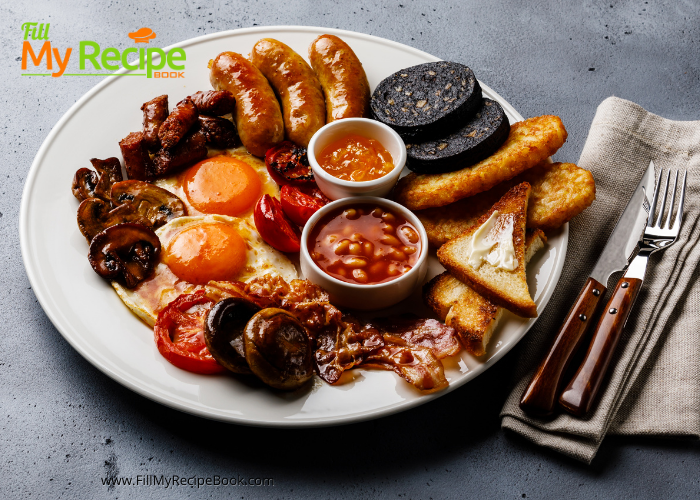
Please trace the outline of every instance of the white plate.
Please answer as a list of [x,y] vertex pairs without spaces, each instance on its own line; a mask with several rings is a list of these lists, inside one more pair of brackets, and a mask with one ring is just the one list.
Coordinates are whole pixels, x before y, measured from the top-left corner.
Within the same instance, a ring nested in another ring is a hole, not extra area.
[[[247,54],[258,39],[268,37],[279,39],[304,56],[311,41],[320,34],[331,33],[342,37],[362,60],[372,89],[387,75],[408,66],[439,60],[434,56],[398,43],[363,34],[324,28],[296,27],[270,27],[237,30],[200,37],[172,46],[187,48],[186,79],[174,80],[108,77],[79,100],[60,120],[42,145],[29,172],[23,195],[20,217],[21,250],[29,279],[42,308],[62,335],[87,360],[111,378],[142,395],[165,405],[200,416],[242,424],[285,427],[327,425],[370,419],[415,407],[456,389],[491,367],[524,336],[536,320],[526,320],[507,314],[495,332],[487,354],[478,359],[464,352],[445,362],[449,388],[431,395],[422,395],[392,372],[355,369],[353,380],[336,388],[317,380],[315,384],[294,393],[283,394],[227,376],[201,376],[181,370],[168,363],[157,351],[151,330],[138,320],[122,303],[111,287],[94,273],[87,261],[87,245],[76,224],[77,202],[70,192],[70,183],[77,168],[89,166],[88,158],[121,157],[117,142],[129,132],[141,129],[140,104],[158,95],[169,94],[172,103],[196,91],[209,89],[207,62],[222,51],[231,50]],[[559,279],[567,248],[568,225],[550,236],[549,244],[528,266],[529,284],[540,312],[544,309]],[[417,290],[415,295],[389,312],[409,311],[428,315]],[[484,95],[500,102],[512,123],[522,118],[513,107],[482,83]],[[428,278],[443,270],[432,255]]]

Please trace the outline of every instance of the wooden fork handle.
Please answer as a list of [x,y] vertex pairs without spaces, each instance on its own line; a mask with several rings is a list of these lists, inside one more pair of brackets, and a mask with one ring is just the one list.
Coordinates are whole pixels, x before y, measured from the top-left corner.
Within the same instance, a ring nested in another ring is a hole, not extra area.
[[587,353],[583,362],[572,380],[565,389],[559,400],[560,405],[568,412],[576,416],[581,417],[589,411],[606,372],[622,331],[643,283],[642,279],[623,277],[618,283],[598,323]]
[[536,416],[546,416],[552,414],[556,405],[558,395],[565,381],[563,377],[572,358],[578,350],[589,326],[593,321],[593,317],[606,291],[606,287],[595,279],[589,278],[581,291],[558,332],[548,353],[541,363],[521,398],[520,405],[521,409],[527,413]]

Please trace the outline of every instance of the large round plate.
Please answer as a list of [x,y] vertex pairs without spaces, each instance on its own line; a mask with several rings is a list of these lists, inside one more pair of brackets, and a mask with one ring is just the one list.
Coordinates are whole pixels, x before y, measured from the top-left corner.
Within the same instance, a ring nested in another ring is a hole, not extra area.
[[[462,386],[492,366],[523,337],[536,320],[527,320],[506,314],[494,334],[487,354],[478,359],[462,351],[461,355],[444,361],[450,388],[432,395],[423,395],[391,372],[357,369],[348,383],[336,387],[317,381],[301,391],[283,394],[227,376],[203,376],[185,372],[169,364],[157,351],[151,331],[124,306],[111,287],[94,273],[86,258],[87,246],[75,223],[77,203],[70,191],[70,183],[76,168],[88,166],[88,158],[119,156],[118,141],[128,133],[141,128],[140,104],[158,95],[169,94],[171,104],[198,90],[209,89],[207,62],[222,51],[231,50],[247,54],[258,39],[265,37],[280,39],[305,57],[310,42],[321,33],[340,35],[353,49],[363,63],[372,89],[385,77],[402,68],[439,59],[434,56],[398,43],[359,33],[322,28],[288,26],[244,29],[198,37],[173,46],[187,49],[186,78],[177,80],[108,77],[81,98],[58,122],[41,147],[31,167],[24,190],[20,218],[21,250],[29,279],[42,308],[62,335],[83,357],[114,380],[144,396],[174,408],[200,416],[242,424],[283,427],[340,424],[374,418],[415,407]],[[529,285],[540,312],[544,309],[559,279],[567,248],[568,225],[549,237],[548,245],[528,266]],[[388,312],[412,311],[428,316],[419,292]],[[523,119],[514,108],[483,83],[483,94],[500,102],[512,122]],[[428,274],[428,279],[443,270],[433,255]]]

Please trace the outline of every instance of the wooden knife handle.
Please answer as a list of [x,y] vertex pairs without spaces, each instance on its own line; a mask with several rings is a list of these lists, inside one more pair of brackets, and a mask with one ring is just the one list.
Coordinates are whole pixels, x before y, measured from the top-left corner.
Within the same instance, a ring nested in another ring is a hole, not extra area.
[[547,355],[543,360],[525,391],[520,402],[520,408],[527,413],[536,416],[546,416],[553,413],[558,395],[564,382],[563,377],[572,358],[580,346],[581,342],[598,306],[605,295],[606,287],[595,279],[589,278],[572,307],[558,332],[552,345]]
[[600,386],[627,319],[642,285],[642,280],[635,278],[629,278],[623,277],[618,283],[606,308],[598,323],[590,346],[582,364],[571,381],[565,389],[559,400],[560,405],[568,412],[580,418],[588,412]]

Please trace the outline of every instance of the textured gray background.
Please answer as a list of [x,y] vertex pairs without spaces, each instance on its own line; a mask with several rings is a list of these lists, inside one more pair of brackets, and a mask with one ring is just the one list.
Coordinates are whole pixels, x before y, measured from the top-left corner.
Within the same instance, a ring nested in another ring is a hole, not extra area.
[[[700,494],[700,445],[670,440],[608,438],[589,468],[500,431],[498,414],[508,389],[512,365],[519,353],[517,347],[488,372],[466,386],[434,402],[402,414],[362,424],[316,430],[270,430],[245,428],[212,422],[167,409],[124,389],[82,359],[51,325],[33,295],[21,261],[17,226],[21,192],[31,161],[51,128],[78,98],[99,82],[100,78],[20,78],[21,24],[26,21],[51,22],[53,45],[66,48],[85,38],[99,40],[102,46],[122,47],[124,33],[146,25],[158,32],[158,47],[215,31],[260,25],[294,24],[334,27],[364,32],[408,44],[438,56],[468,64],[488,84],[526,116],[550,113],[561,116],[569,132],[569,141],[556,156],[560,161],[577,161],[597,105],[610,94],[629,99],[664,117],[682,120],[700,119],[700,6],[696,0],[642,1],[540,1],[525,9],[520,1],[493,0],[452,2],[398,0],[391,3],[322,1],[255,2],[118,0],[103,2],[85,0],[30,2],[3,0],[1,6],[2,114],[0,158],[0,498],[220,498],[530,498],[697,498]],[[100,480],[110,474],[124,476],[143,474],[274,477],[274,487],[181,488],[176,492],[159,487],[104,487]]]

